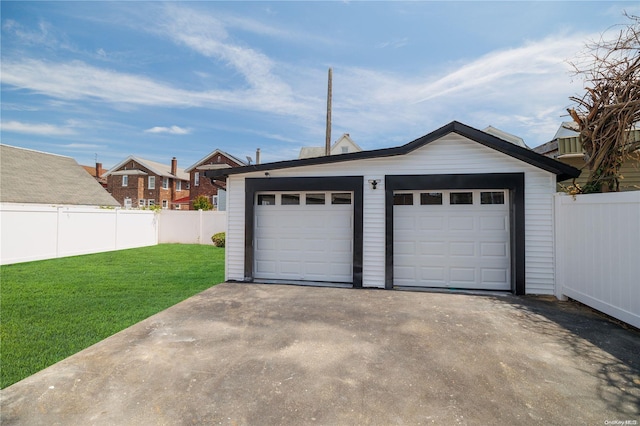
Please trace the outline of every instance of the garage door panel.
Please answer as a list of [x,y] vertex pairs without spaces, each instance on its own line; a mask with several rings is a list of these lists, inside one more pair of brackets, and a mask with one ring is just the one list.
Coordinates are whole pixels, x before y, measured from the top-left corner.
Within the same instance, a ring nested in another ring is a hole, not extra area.
[[442,190],[442,204],[432,205],[420,205],[420,191],[401,191],[413,193],[414,205],[394,205],[394,259],[394,285],[510,290],[509,212],[506,191],[503,204],[481,204],[480,190],[469,190],[473,195],[473,204],[463,204],[449,205],[449,191]]
[[415,249],[416,245],[415,242],[411,241],[403,241],[405,242],[400,242],[395,245],[394,244],[394,249],[397,253],[402,254],[408,254],[415,253]]
[[452,257],[457,256],[476,256],[476,246],[475,242],[453,242],[449,245],[450,249],[449,253]]
[[486,217],[480,217],[480,231],[507,231],[507,223],[505,219],[504,215],[500,216]]
[[442,266],[438,267],[420,267],[420,276],[421,280],[432,283],[440,283],[444,281],[446,277],[445,274],[445,270]]
[[505,282],[508,278],[507,271],[506,269],[498,269],[482,268],[481,271],[482,277],[482,281],[488,283],[501,283]]
[[486,257],[490,257],[494,256],[499,257],[508,257],[508,248],[506,243],[502,242],[482,242],[480,245],[480,252],[481,256]]
[[[434,216],[432,217],[423,215],[419,217],[418,221],[420,225],[418,229],[422,231],[440,230],[443,229],[445,221],[445,217],[441,216]],[[411,230],[415,230],[414,228],[410,228]]]
[[441,242],[419,242],[419,249],[418,253],[421,255],[435,256],[434,257],[440,258],[444,257],[447,250],[446,243],[439,241]]
[[[286,193],[276,193],[272,200],[276,203],[269,205],[256,205],[254,211],[254,275],[256,279],[299,280],[348,282],[353,281],[353,208],[352,204],[334,205],[330,203],[331,198],[328,192],[325,197],[326,204],[306,205],[304,193],[296,193],[298,197],[285,197]],[[300,199],[300,204],[280,204],[285,200]],[[260,193],[256,199],[260,200]]]

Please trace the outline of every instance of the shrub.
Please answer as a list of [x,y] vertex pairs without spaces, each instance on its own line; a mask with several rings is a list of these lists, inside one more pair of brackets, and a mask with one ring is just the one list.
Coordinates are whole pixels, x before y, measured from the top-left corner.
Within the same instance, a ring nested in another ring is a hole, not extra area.
[[213,206],[207,197],[203,195],[201,195],[196,197],[193,201],[193,206],[194,210],[200,210],[207,211],[212,210]]
[[221,232],[213,235],[211,238],[215,246],[220,247],[225,247],[225,236],[226,238],[225,232]]

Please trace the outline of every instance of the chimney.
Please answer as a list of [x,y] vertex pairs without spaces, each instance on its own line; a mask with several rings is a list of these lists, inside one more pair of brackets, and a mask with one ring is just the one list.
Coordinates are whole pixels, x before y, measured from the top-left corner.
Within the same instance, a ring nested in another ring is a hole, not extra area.
[[96,175],[95,176],[96,178],[100,178],[102,173],[102,163],[100,163],[96,162],[95,167],[95,171]]
[[176,176],[177,172],[177,161],[176,157],[173,157],[171,161],[171,174],[175,176]]
[[257,148],[256,153],[256,165],[260,164],[260,148]]

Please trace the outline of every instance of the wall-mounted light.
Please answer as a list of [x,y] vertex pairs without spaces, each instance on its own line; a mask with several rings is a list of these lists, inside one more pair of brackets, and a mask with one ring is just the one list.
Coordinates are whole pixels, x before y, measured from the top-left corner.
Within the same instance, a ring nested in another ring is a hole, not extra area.
[[379,184],[379,180],[374,179],[370,179],[369,181],[368,179],[369,184],[370,184],[372,189],[375,190],[377,187],[378,182]]
[[267,178],[268,176],[269,178],[270,174],[269,172],[265,172],[264,174]]

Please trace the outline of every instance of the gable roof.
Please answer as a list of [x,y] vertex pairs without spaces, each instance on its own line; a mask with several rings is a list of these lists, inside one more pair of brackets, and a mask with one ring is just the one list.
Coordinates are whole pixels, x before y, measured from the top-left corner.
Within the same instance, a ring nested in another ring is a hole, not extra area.
[[[134,161],[143,166],[155,174],[163,177],[176,178],[187,181],[189,180],[189,175],[181,168],[177,168],[175,177],[171,172],[171,164],[165,164],[140,158],[136,156],[131,155],[113,167],[101,176],[107,178],[105,177],[115,174],[125,174],[123,173],[118,173],[120,168],[127,164],[130,161]],[[133,168],[129,174],[136,174]]]
[[90,174],[88,174],[73,158],[15,147],[7,145],[0,145],[0,176],[1,182],[0,201],[10,203],[62,204],[71,205],[110,206],[121,206]]
[[240,165],[244,165],[248,164],[245,161],[241,160],[234,156],[229,154],[226,152],[219,149],[215,149],[215,150],[211,152],[202,158],[192,165],[183,170],[187,173],[189,173],[200,165],[208,159],[218,154],[226,157],[236,163]]
[[204,175],[210,178],[222,177],[234,174],[239,174],[260,171],[265,171],[295,167],[334,163],[355,160],[387,157],[407,154],[419,148],[437,140],[450,133],[455,133],[500,152],[557,175],[560,181],[579,176],[580,170],[558,161],[547,157],[499,138],[456,121],[454,121],[430,133],[404,145],[398,147],[388,148],[337,155],[267,163],[229,169],[208,171]]
[[[325,156],[325,146],[308,146],[301,148],[298,158],[300,159]],[[362,151],[362,148],[357,145],[350,137],[349,133],[345,133],[333,143],[330,148],[331,155],[335,155],[342,154],[341,152],[334,152],[338,145],[344,141],[354,147],[355,152]]]

